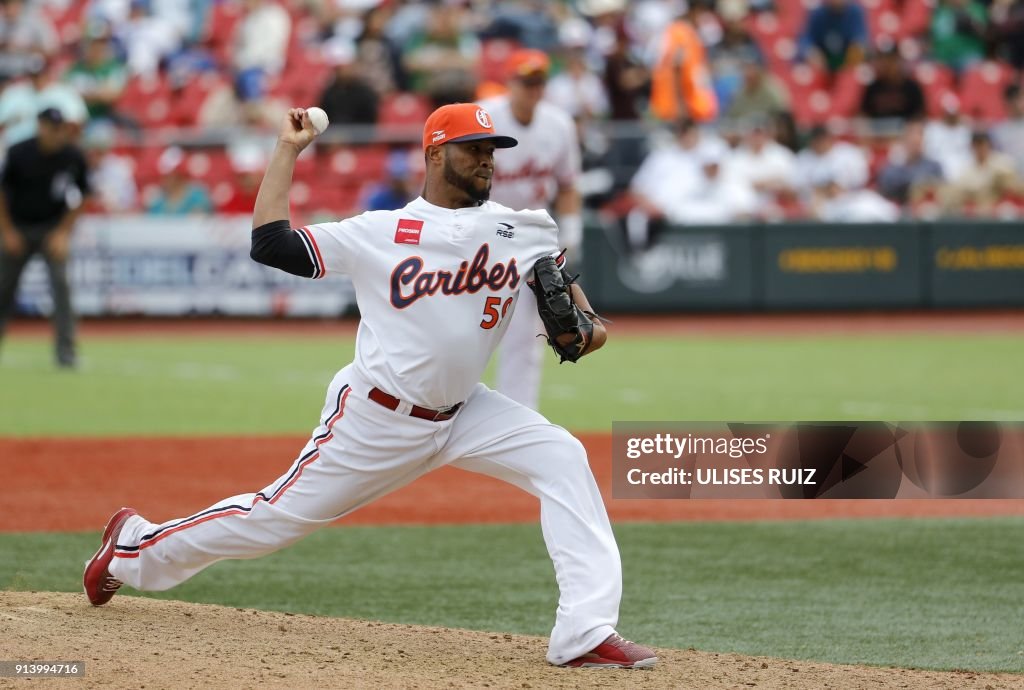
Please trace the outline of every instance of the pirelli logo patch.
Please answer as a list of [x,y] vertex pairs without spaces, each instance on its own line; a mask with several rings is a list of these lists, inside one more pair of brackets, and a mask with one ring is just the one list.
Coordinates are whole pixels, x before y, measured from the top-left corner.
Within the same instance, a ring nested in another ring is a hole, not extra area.
[[407,244],[418,245],[420,242],[420,238],[423,226],[423,220],[400,219],[398,222],[394,241],[398,244]]

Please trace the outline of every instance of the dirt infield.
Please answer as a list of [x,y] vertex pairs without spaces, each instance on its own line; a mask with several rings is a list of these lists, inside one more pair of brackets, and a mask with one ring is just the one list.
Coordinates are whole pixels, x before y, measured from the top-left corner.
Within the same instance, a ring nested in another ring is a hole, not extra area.
[[[305,443],[304,437],[177,438],[124,438],[100,439],[0,439],[0,457],[4,457],[6,508],[0,515],[0,531],[71,531],[100,529],[116,508],[129,504],[156,522],[188,515],[228,496],[257,491],[279,478]],[[1024,515],[1024,500],[891,500],[861,501],[839,500],[611,500],[611,438],[605,434],[580,435],[614,521],[813,519],[817,518]],[[528,522],[539,519],[539,505],[535,498],[497,480],[445,467],[345,518],[340,524],[410,524]]]
[[[1,592],[0,605],[6,659],[83,661],[88,686],[149,688],[269,687],[292,688],[330,687],[339,688],[571,688],[582,687],[619,688],[843,688],[983,688],[991,690],[1020,687],[1021,676],[970,672],[936,672],[850,666],[659,648],[660,665],[652,670],[559,669],[546,664],[544,638],[237,609],[121,596],[103,608],[90,608],[82,594],[19,592]],[[31,687],[65,687],[74,680],[31,680]],[[0,678],[0,687],[21,687],[25,682]]]
[[[736,314],[632,315],[609,315],[612,320],[611,334],[634,337],[661,336],[880,334],[905,333],[1024,333],[1024,310],[988,310],[984,311],[919,311]],[[94,337],[206,337],[213,336],[354,337],[358,323],[355,319],[327,320],[165,319],[127,319],[83,320],[80,330],[84,340]],[[8,332],[14,336],[50,336],[50,326],[44,319],[13,321]]]

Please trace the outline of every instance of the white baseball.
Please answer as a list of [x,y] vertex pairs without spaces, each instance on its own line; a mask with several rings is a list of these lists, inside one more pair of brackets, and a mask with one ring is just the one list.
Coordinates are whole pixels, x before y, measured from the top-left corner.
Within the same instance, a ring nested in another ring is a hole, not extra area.
[[321,134],[329,126],[329,120],[325,111],[318,107],[311,107],[306,109],[306,113],[309,117],[311,123],[317,135]]

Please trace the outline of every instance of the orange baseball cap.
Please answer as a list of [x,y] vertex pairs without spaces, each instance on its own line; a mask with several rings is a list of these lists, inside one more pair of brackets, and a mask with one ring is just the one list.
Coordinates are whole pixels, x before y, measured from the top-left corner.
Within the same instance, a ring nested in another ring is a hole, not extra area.
[[512,79],[519,79],[539,76],[546,77],[550,69],[550,59],[543,51],[532,49],[518,49],[511,54],[506,65],[508,77]]
[[440,145],[453,142],[461,142],[486,139],[492,140],[497,148],[509,148],[517,146],[518,142],[515,138],[496,134],[490,114],[478,105],[471,103],[458,103],[443,106],[435,110],[426,120],[423,135],[423,150],[432,145]]

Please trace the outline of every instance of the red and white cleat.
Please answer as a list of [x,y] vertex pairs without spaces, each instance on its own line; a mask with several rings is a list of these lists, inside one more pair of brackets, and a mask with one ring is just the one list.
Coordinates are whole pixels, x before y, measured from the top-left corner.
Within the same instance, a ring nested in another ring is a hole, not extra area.
[[83,576],[83,589],[90,602],[95,606],[100,606],[108,602],[123,584],[111,575],[108,569],[113,557],[117,540],[125,523],[130,517],[139,514],[133,508],[121,508],[109,520],[104,531],[100,548],[96,553],[86,564]]
[[658,660],[654,650],[624,639],[617,634],[612,634],[602,643],[586,654],[562,665],[566,667],[583,668],[588,667],[611,668],[653,668]]

